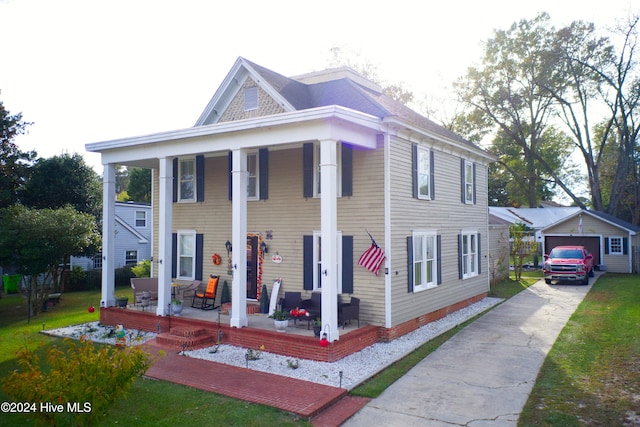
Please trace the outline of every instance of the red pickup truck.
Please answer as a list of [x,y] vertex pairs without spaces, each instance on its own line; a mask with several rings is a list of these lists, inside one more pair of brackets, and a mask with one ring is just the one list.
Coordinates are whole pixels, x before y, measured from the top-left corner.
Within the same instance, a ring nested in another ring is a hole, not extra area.
[[543,270],[546,284],[551,284],[552,281],[578,281],[584,285],[588,285],[590,277],[594,277],[594,272],[593,255],[586,250],[583,246],[556,246],[549,254],[544,256],[545,260]]

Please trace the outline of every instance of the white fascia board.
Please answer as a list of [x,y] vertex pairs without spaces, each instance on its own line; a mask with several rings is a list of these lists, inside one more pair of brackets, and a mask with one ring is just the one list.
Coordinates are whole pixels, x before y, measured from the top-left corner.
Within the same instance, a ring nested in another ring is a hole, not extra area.
[[425,136],[447,144],[461,151],[471,152],[480,157],[483,158],[489,162],[493,162],[497,160],[497,158],[478,147],[473,147],[428,130],[416,127],[405,122],[393,116],[383,119],[384,123],[388,125],[392,128],[400,129],[404,129],[409,132],[415,134],[420,134]]
[[[238,148],[251,148],[327,138],[334,138],[367,148],[375,149],[376,145],[375,134],[380,132],[380,118],[338,106],[328,106],[319,108],[257,118],[190,128],[134,137],[86,144],[85,149],[90,152],[100,152],[103,156],[103,164],[140,160],[146,159],[220,151]],[[149,153],[149,148],[153,148],[153,155]]]
[[129,224],[121,218],[120,217],[116,215],[114,220],[118,223],[132,234],[138,239],[139,243],[148,243],[149,241],[148,239],[136,230]]

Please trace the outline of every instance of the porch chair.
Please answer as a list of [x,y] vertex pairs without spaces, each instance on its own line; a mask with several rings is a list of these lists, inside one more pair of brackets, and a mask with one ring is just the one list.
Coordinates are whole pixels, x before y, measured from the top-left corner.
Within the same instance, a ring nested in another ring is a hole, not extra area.
[[360,299],[352,297],[349,303],[344,303],[339,305],[338,316],[338,323],[342,325],[344,329],[346,323],[352,320],[357,320],[359,328],[359,307]]
[[[205,310],[212,310],[216,308],[215,303],[218,281],[219,283],[219,276],[215,276],[211,275],[208,281],[205,291],[196,290],[193,297],[191,307],[198,308]],[[198,302],[196,306],[196,299]]]
[[180,289],[180,296],[183,302],[185,298],[194,296],[197,290],[202,284],[203,283],[199,280],[194,280],[188,285],[183,288]]
[[280,310],[284,312],[288,312],[295,308],[301,308],[302,303],[301,292],[285,292],[284,298],[280,299]]

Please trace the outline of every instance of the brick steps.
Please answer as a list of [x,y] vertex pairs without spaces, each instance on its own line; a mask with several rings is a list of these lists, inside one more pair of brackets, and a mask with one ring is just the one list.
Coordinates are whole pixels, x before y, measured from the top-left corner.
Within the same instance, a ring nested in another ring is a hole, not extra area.
[[172,327],[169,332],[162,333],[156,336],[156,342],[162,346],[175,348],[179,350],[193,350],[212,346],[216,341],[214,336],[203,328],[183,326],[179,326],[177,327]]

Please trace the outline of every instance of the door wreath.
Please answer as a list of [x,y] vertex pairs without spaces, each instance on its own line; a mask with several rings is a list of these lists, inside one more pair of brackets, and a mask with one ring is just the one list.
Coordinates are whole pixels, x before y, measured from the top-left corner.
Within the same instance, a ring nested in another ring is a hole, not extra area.
[[220,265],[221,263],[221,256],[218,254],[214,254],[212,257],[212,261],[214,265]]

